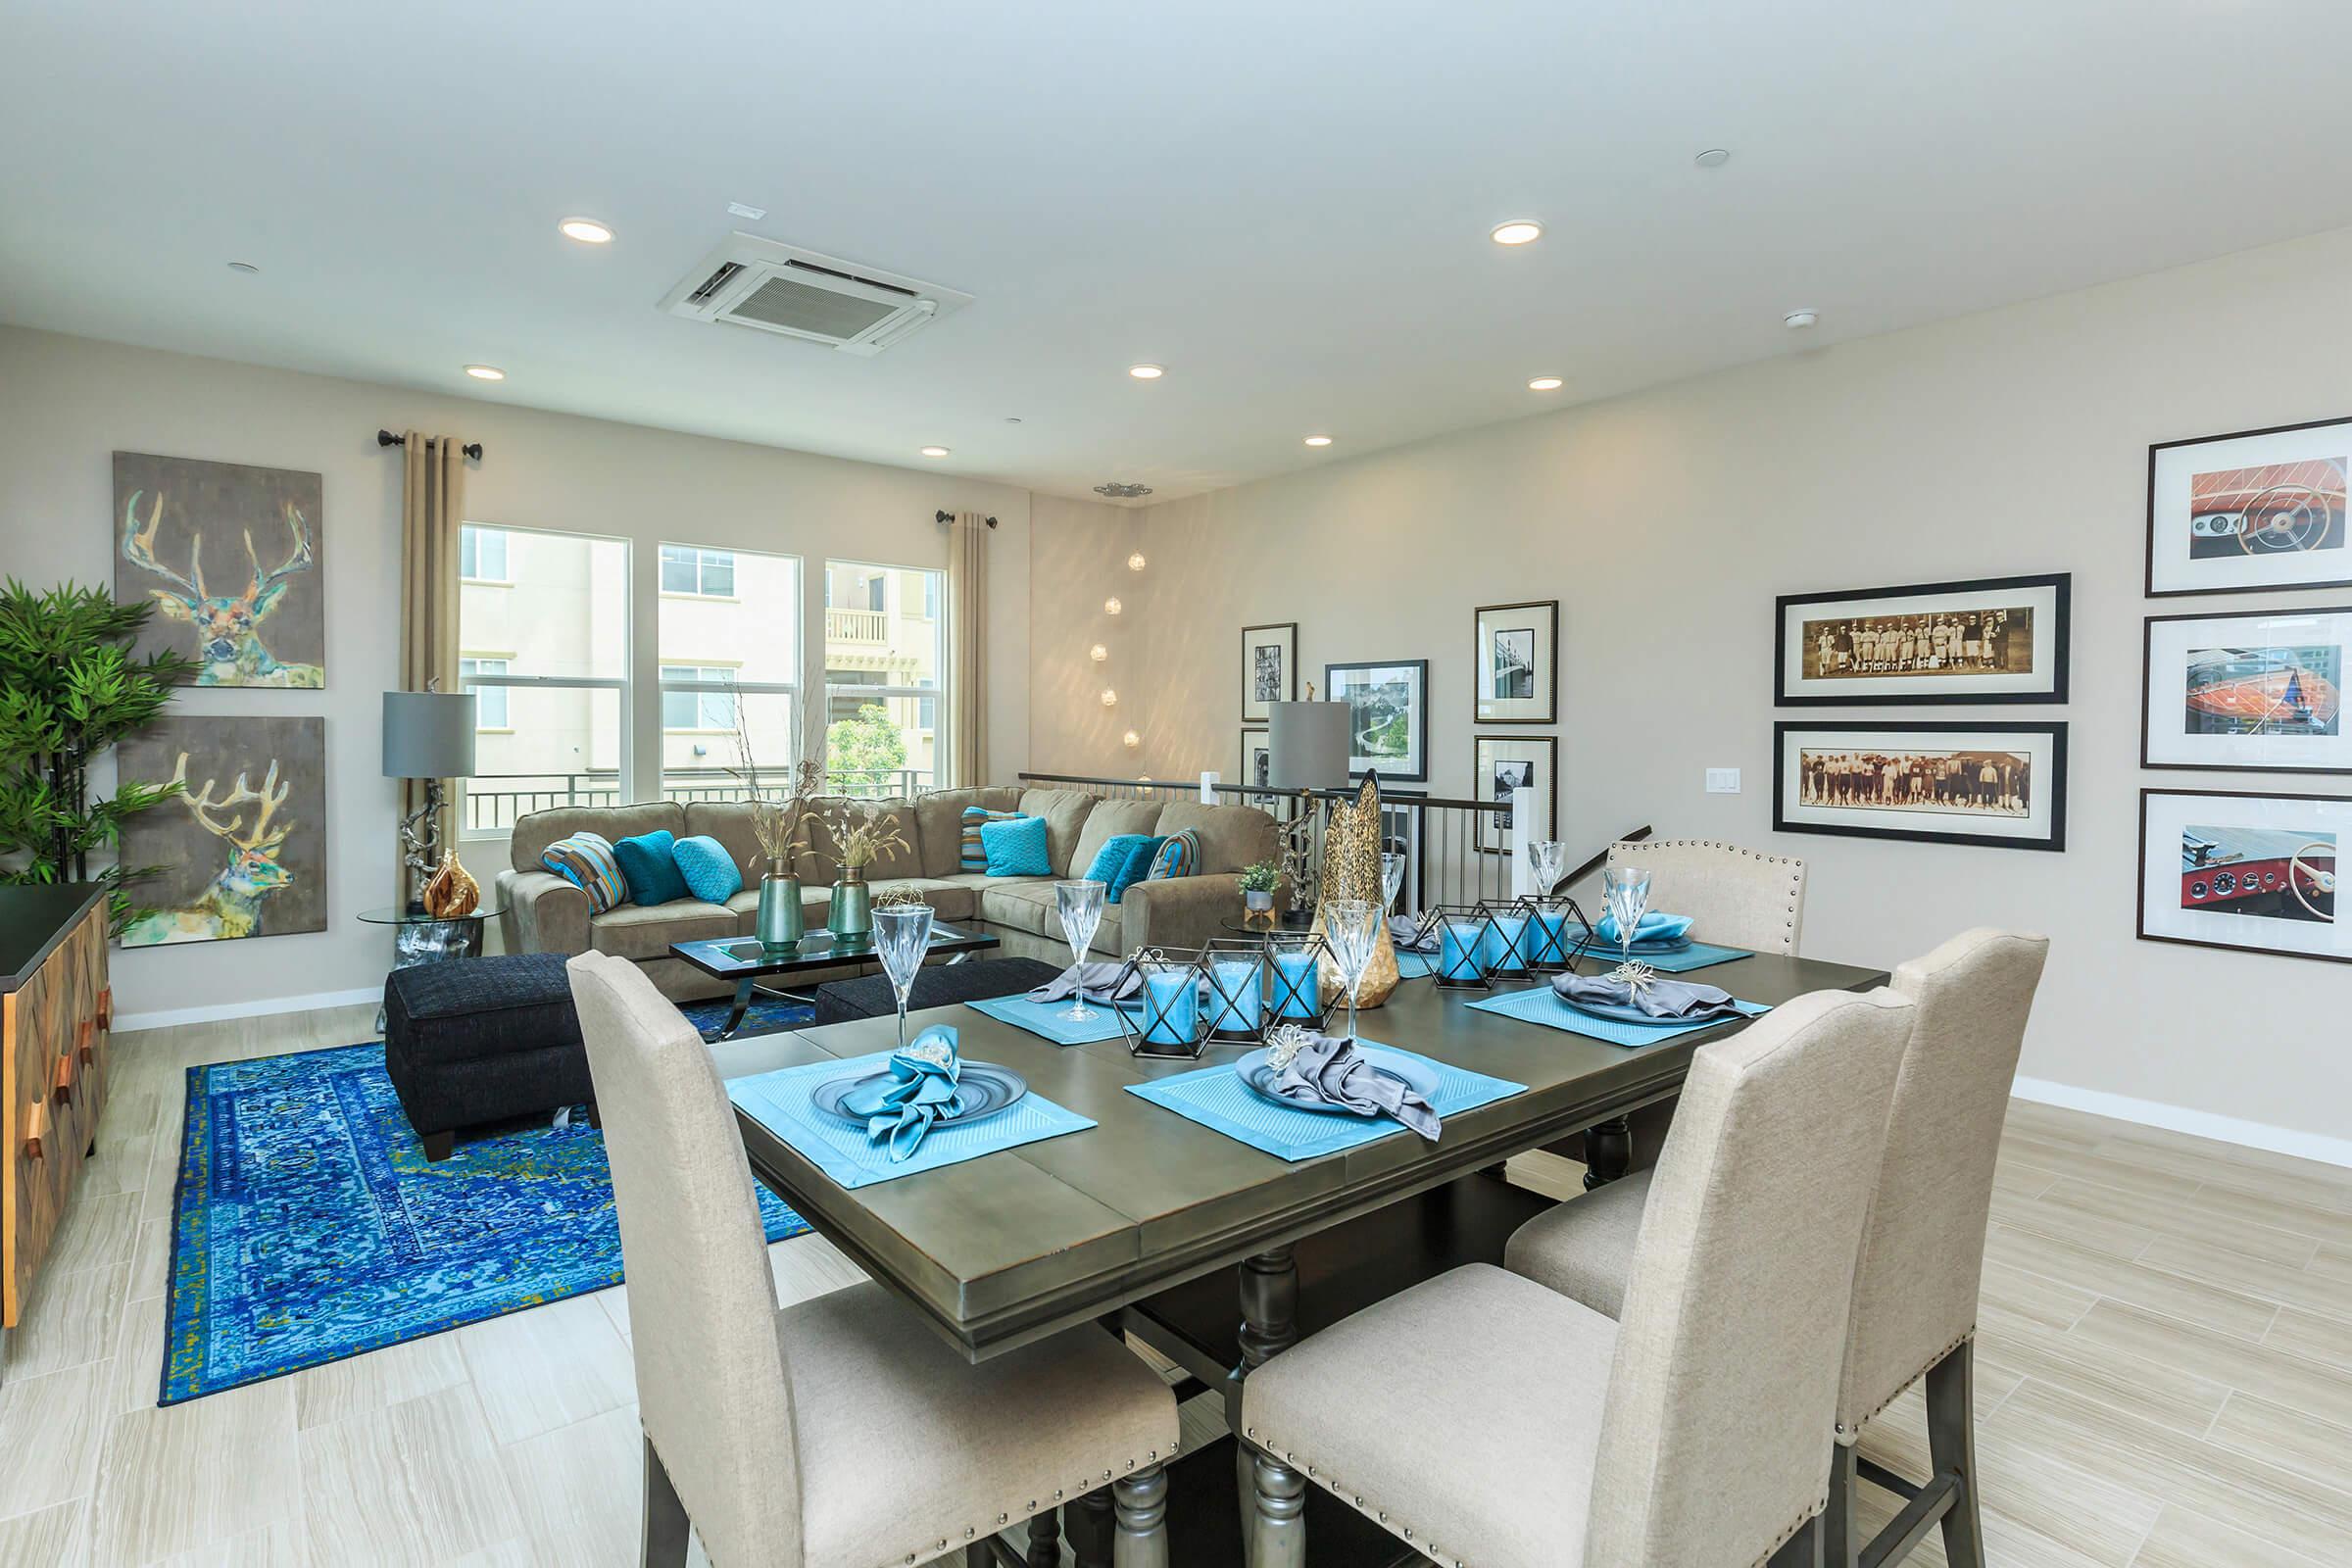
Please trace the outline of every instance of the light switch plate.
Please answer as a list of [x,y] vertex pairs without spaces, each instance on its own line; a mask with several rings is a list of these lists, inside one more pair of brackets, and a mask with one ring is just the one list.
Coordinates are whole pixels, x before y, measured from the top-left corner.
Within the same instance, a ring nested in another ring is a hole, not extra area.
[[1705,770],[1705,792],[1710,793],[1738,794],[1741,792],[1740,768],[1710,767]]

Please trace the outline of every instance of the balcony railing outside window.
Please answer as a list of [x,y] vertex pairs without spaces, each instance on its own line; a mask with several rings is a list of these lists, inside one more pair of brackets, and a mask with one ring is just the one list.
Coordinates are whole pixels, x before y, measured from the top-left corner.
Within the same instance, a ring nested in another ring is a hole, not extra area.
[[828,644],[855,644],[880,646],[888,642],[887,612],[877,610],[827,608],[825,612],[825,636]]
[[[534,811],[566,807],[623,805],[623,793],[616,775],[606,770],[564,774],[486,776],[466,781],[466,835],[495,835],[510,831],[517,818]],[[858,799],[907,799],[931,790],[936,782],[928,769],[904,768],[863,773],[828,772],[825,783],[827,793]],[[684,803],[750,800],[752,791],[724,768],[672,769],[663,774],[662,799]]]

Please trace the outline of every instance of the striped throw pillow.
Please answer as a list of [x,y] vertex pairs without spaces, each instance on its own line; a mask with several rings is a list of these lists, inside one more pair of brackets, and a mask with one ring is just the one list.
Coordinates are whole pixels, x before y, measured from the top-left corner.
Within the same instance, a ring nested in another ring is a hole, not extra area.
[[1196,831],[1187,829],[1168,836],[1153,858],[1148,879],[1165,879],[1197,875],[1200,862],[1200,841]]
[[1022,813],[1015,811],[998,811],[976,807],[966,807],[962,813],[959,860],[959,870],[969,873],[987,873],[988,858],[982,842],[981,829],[986,822],[1018,819]]
[[579,832],[551,844],[542,854],[542,864],[585,892],[591,915],[600,914],[627,900],[630,894],[611,842],[595,833]]

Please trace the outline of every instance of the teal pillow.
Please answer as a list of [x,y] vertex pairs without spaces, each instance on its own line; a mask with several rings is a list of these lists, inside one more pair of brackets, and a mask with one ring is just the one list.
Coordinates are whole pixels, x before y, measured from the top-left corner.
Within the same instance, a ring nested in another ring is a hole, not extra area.
[[978,827],[985,855],[985,871],[989,877],[1049,876],[1053,874],[1048,845],[1047,822],[1043,816],[1026,816],[1007,820],[982,822]]
[[1151,834],[1115,834],[1104,842],[1085,874],[1085,879],[1102,882],[1105,886],[1105,903],[1118,904],[1127,887],[1142,874],[1140,870],[1130,873],[1130,867],[1139,850],[1148,850],[1152,842]]
[[1118,902],[1124,893],[1136,883],[1148,879],[1153,863],[1165,840],[1158,837],[1139,836],[1140,841],[1122,866],[1117,878],[1111,883],[1107,898],[1108,902]]
[[687,889],[695,899],[721,906],[745,887],[742,874],[728,851],[710,836],[693,836],[677,840],[674,846],[673,859]]
[[665,829],[616,841],[612,848],[630,892],[630,901],[641,906],[656,906],[689,898],[689,889],[675,862],[673,835]]

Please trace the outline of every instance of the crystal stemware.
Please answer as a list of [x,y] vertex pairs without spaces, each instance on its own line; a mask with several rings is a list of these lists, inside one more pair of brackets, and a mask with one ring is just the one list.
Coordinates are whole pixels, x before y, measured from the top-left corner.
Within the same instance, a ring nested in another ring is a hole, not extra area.
[[1358,991],[1376,947],[1383,920],[1380,908],[1367,900],[1330,900],[1322,907],[1326,938],[1347,992],[1348,1006],[1348,1038],[1355,1038]]
[[1093,938],[1102,920],[1107,885],[1098,880],[1073,880],[1054,883],[1059,921],[1073,954],[1075,992],[1072,1005],[1057,1015],[1065,1020],[1081,1022],[1094,1020],[1098,1014],[1086,1005],[1084,970]]
[[1384,851],[1381,856],[1381,867],[1384,898],[1382,906],[1384,915],[1395,910],[1397,897],[1403,882],[1406,866],[1406,856],[1400,852]]
[[871,915],[874,941],[878,956],[896,996],[899,1045],[903,1049],[906,1043],[906,1017],[912,982],[920,969],[930,944],[935,911],[927,905],[902,905],[873,908]]
[[1652,876],[1647,870],[1623,865],[1606,867],[1603,874],[1604,896],[1608,912],[1618,925],[1623,961],[1630,963],[1638,927],[1647,908]]
[[1527,846],[1530,868],[1541,897],[1549,897],[1564,874],[1566,847],[1561,840],[1531,840]]

